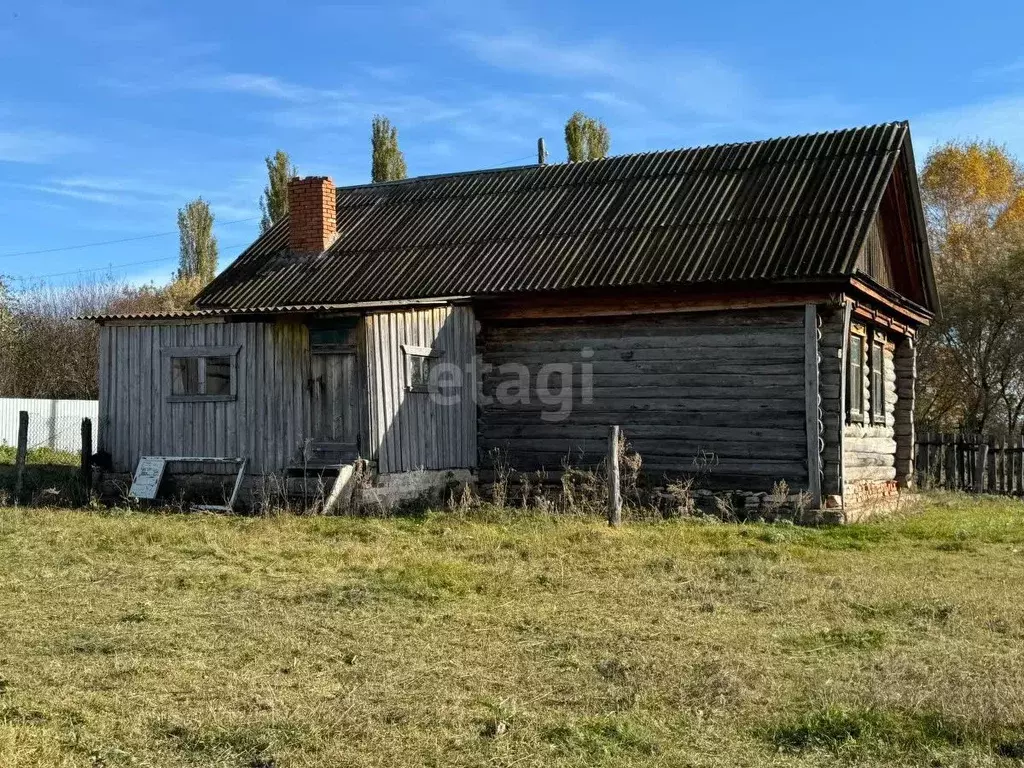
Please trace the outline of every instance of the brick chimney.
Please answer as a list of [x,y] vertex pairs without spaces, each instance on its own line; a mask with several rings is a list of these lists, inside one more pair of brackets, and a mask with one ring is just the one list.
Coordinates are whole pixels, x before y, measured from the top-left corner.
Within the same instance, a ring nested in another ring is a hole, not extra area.
[[288,246],[290,251],[301,253],[322,252],[334,241],[337,231],[335,189],[333,182],[329,177],[295,177],[290,180],[288,186],[289,218],[289,235]]

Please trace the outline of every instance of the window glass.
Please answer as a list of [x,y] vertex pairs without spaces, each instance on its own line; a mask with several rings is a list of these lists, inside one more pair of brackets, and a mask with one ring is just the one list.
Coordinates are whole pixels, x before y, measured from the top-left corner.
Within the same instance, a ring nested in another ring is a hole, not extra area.
[[432,358],[426,356],[416,355],[410,355],[409,358],[409,388],[416,390],[425,390],[429,388],[430,378],[431,362]]
[[885,419],[884,384],[884,345],[882,341],[876,341],[872,344],[871,367],[871,399],[872,421],[876,423],[884,423]]
[[200,359],[196,357],[179,357],[171,359],[172,379],[172,395],[196,395],[201,394],[200,385]]
[[851,335],[850,342],[849,377],[848,387],[849,407],[851,414],[859,415],[863,412],[864,386],[863,366],[864,350],[864,338],[858,335]]
[[205,395],[231,395],[231,357],[224,357],[210,357],[205,359]]

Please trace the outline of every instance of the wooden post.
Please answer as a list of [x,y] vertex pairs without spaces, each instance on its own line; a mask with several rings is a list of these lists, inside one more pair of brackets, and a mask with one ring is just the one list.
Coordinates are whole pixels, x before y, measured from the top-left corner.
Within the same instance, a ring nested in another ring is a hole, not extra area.
[[989,446],[988,451],[988,476],[986,486],[987,492],[994,493],[997,491],[996,480],[996,439],[990,436],[987,441]]
[[1024,435],[1021,435],[1018,440],[1018,457],[1017,470],[1016,493],[1019,495],[1024,493]]
[[83,488],[87,495],[91,493],[92,489],[92,458],[93,450],[92,421],[88,418],[83,418],[81,425],[81,479]]
[[609,438],[607,459],[608,467],[608,521],[610,526],[617,527],[621,525],[621,501],[618,447],[619,443],[619,426],[610,426],[609,431]]
[[988,445],[986,441],[981,437],[976,437],[976,455],[974,492],[981,494],[985,492],[985,476],[987,463]]
[[15,478],[14,495],[16,503],[20,503],[23,486],[24,473],[27,455],[27,450],[29,419],[29,413],[23,410],[19,412],[19,422],[15,469]]

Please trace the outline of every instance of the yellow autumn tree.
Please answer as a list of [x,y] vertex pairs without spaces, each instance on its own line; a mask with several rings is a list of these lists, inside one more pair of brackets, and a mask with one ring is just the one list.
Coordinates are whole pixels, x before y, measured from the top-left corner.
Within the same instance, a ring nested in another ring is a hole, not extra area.
[[1024,406],[1024,296],[1019,288],[1024,285],[1024,171],[1019,161],[1001,147],[985,141],[954,141],[935,148],[926,159],[921,179],[942,314],[920,338],[918,419],[924,428],[1017,433],[1020,429]]

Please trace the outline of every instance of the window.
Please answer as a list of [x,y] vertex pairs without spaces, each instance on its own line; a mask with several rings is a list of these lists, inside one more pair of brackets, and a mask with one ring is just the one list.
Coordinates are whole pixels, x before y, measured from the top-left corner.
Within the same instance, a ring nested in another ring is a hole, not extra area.
[[851,421],[862,421],[864,406],[864,346],[865,338],[859,334],[853,333],[850,337],[848,374],[849,372],[848,390],[849,416]]
[[224,401],[236,399],[236,359],[240,347],[185,347],[181,348],[166,348],[162,351],[169,362],[169,399],[173,401]]
[[350,317],[343,317],[318,321],[309,326],[311,353],[316,354],[342,353],[355,352],[357,345],[357,336],[358,318]]
[[442,353],[429,347],[423,347],[408,345],[402,345],[406,360],[406,389],[410,392],[429,392],[432,372],[441,354]]
[[879,331],[869,331],[863,327],[855,326],[851,331],[849,342],[848,381],[847,386],[848,420],[852,423],[869,423],[875,425],[886,425],[885,368],[885,338]]
[[871,423],[885,425],[884,367],[884,340],[876,336],[872,342],[871,353]]

